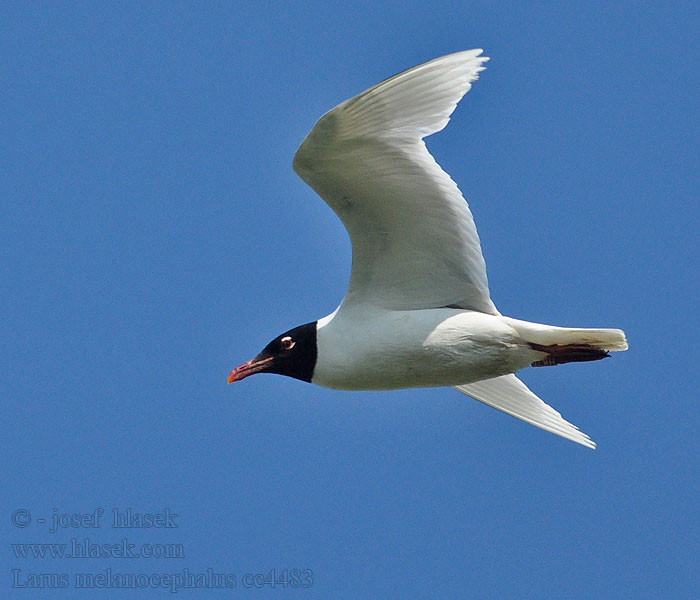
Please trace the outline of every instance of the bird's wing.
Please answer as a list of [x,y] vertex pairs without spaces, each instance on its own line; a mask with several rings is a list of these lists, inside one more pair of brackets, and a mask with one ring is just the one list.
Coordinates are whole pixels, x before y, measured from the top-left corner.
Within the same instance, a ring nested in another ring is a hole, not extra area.
[[364,303],[396,310],[422,309],[452,306],[499,315],[490,298],[484,261],[472,214],[458,187],[430,155],[422,139],[444,128],[457,103],[470,88],[487,59],[479,50],[470,50],[442,57],[401,73],[344,102],[321,117],[300,146],[294,158],[294,169],[333,209],[345,225],[352,243],[352,266],[350,280],[344,303]]
[[596,444],[584,433],[575,426],[567,421],[555,410],[540,399],[521,381],[513,374],[507,375],[454,387],[459,391],[468,395],[475,399],[535,426],[591,448],[595,448]]

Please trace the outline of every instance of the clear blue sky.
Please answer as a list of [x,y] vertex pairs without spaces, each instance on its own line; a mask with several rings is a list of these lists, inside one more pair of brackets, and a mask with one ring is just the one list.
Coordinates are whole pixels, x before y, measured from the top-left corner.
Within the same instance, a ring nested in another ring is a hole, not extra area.
[[[2,254],[2,487],[2,596],[24,598],[167,598],[168,590],[11,590],[13,568],[22,584],[34,573],[93,573],[227,573],[237,575],[236,590],[180,591],[176,597],[247,598],[696,598],[698,587],[698,367],[699,13],[696,3],[409,2],[131,3],[4,3],[0,16],[2,62],[0,250]],[[492,59],[444,131],[427,142],[434,155],[465,191],[480,231],[494,300],[503,314],[560,325],[622,327],[632,348],[605,361],[525,372],[522,379],[599,444],[594,452],[536,429],[447,389],[365,393],[333,392],[279,376],[257,376],[227,387],[227,373],[283,330],[332,312],[346,291],[351,248],[339,220],[290,169],[296,147],[321,113],[387,76],[442,54],[480,46]],[[66,543],[88,537],[91,543],[180,544],[184,558],[21,558],[9,544]],[[110,527],[114,507],[141,513],[176,512],[178,527],[122,530]],[[243,575],[310,568],[313,587],[248,589]],[[49,530],[53,514],[93,514],[98,507],[106,511],[100,526]]]

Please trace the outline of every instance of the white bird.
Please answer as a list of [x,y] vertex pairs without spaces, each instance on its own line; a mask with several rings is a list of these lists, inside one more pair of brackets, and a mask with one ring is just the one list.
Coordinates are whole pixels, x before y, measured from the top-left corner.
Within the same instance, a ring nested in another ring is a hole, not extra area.
[[628,349],[623,330],[564,328],[518,320],[501,315],[490,298],[485,265],[472,214],[456,183],[438,165],[421,140],[443,129],[456,106],[489,59],[478,49],[447,55],[401,73],[344,102],[321,117],[296,151],[293,164],[295,171],[328,203],[346,227],[352,243],[352,268],[347,292],[339,307],[328,316],[290,330],[274,339],[254,358],[231,371],[229,383],[259,372],[279,373],[335,390],[382,390],[417,387],[450,386],[482,402],[536,426],[594,449],[593,441],[535,395],[513,374],[522,368],[603,359],[611,352]]

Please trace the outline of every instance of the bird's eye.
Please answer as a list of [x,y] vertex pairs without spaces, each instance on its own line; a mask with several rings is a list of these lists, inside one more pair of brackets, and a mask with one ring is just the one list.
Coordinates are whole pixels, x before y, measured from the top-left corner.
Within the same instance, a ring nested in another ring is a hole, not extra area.
[[293,348],[295,344],[291,337],[288,336],[281,339],[281,346],[283,350],[289,350]]

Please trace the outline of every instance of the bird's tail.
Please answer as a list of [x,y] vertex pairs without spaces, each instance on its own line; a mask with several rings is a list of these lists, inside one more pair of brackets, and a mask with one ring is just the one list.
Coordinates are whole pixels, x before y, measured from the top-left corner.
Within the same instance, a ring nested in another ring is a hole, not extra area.
[[532,366],[549,366],[571,362],[577,362],[597,360],[607,357],[610,351],[623,351],[628,349],[628,344],[624,332],[618,329],[566,328],[528,322],[504,317],[507,322],[515,329],[523,340],[529,344],[532,349],[543,353],[541,360],[534,361]]

